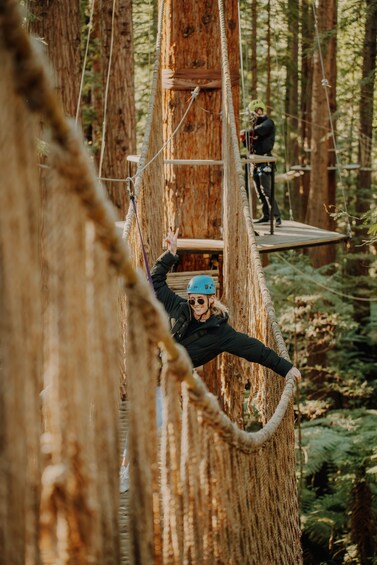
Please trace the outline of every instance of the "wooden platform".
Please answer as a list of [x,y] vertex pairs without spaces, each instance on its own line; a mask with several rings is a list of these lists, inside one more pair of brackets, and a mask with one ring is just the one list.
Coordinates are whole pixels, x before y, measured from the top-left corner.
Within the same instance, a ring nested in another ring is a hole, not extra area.
[[[262,253],[266,253],[291,249],[318,246],[328,244],[333,244],[348,239],[346,235],[318,228],[294,221],[283,220],[282,227],[275,228],[273,236],[270,233],[270,224],[254,224],[255,230],[258,234],[257,239],[257,248]],[[206,253],[213,254],[222,253],[223,249],[223,241],[210,239],[194,239],[178,238],[178,252],[197,253]],[[122,234],[124,222],[116,222],[116,225]]]
[[270,228],[269,224],[254,224],[255,229],[259,235],[257,238],[257,247],[261,253],[266,253],[291,249],[296,248],[301,248],[318,246],[337,243],[345,240],[348,236],[339,233],[321,229],[316,227],[293,221],[283,220],[281,227],[275,228],[273,236],[270,233]]

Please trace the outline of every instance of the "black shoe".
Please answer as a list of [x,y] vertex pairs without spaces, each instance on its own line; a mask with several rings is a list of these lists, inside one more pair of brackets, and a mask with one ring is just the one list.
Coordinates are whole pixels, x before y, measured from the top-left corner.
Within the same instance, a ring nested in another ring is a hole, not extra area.
[[276,227],[280,227],[282,226],[282,222],[281,218],[276,218],[275,225]]
[[270,223],[270,219],[265,217],[263,217],[259,219],[254,221],[254,223],[259,224],[266,224]]

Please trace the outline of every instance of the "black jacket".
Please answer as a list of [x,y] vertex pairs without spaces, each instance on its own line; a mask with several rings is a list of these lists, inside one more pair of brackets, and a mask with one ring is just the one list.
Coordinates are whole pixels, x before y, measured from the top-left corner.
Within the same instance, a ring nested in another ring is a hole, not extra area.
[[256,124],[253,128],[246,131],[245,138],[246,147],[250,153],[261,155],[271,155],[275,140],[275,125],[272,119],[265,115],[257,117]]
[[186,348],[194,366],[198,367],[208,362],[224,351],[243,358],[251,362],[255,362],[269,368],[284,377],[292,367],[291,363],[278,355],[271,349],[265,346],[262,342],[243,333],[238,332],[228,324],[228,316],[212,316],[204,323],[197,322],[192,315],[192,311],[188,301],[178,295],[169,288],[166,282],[167,274],[178,260],[178,256],[174,255],[169,251],[165,251],[157,260],[151,272],[153,284],[157,297],[163,304],[170,318],[172,326],[172,333],[177,342],[181,343]]

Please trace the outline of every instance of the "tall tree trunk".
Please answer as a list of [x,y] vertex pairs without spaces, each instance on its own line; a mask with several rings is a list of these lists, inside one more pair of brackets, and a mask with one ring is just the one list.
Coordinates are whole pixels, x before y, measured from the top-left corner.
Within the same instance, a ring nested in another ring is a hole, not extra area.
[[[332,43],[335,36],[334,20],[336,22],[336,0],[319,0],[317,11],[317,18],[318,33],[333,31],[331,38],[327,43],[320,36],[320,50],[317,43],[317,48],[314,54],[313,90],[312,99],[312,118],[313,124],[311,140],[311,158],[310,187],[306,220],[308,224],[327,229],[332,229],[333,223],[327,210],[335,206],[335,196],[330,190],[328,171],[329,153],[330,124],[326,94],[322,80],[327,79],[331,86],[335,84],[336,76],[332,75],[333,69],[330,65],[330,58],[333,53]],[[319,266],[329,263],[333,257],[330,246],[323,246],[309,251],[314,265]],[[322,69],[321,59],[322,57],[324,69]],[[323,71],[327,74],[324,78]]]
[[[185,2],[183,11],[181,0],[172,0],[167,4],[164,16],[164,32],[162,53],[164,132],[164,141],[171,140],[166,148],[165,159],[175,159],[222,160],[221,83],[221,68],[220,27],[217,2],[189,0]],[[222,239],[222,166],[182,165],[165,165],[166,191],[166,226],[179,227],[181,236],[187,238]],[[239,73],[238,22],[237,1],[225,0],[224,7],[226,32],[229,47],[228,56],[233,88],[234,115],[239,116]],[[201,254],[191,255],[186,254],[181,256],[179,269],[187,271],[209,269],[213,264],[213,257]],[[217,360],[205,367],[203,377],[214,392],[219,392],[221,385],[214,374]],[[202,87],[198,96],[177,133],[172,137],[188,106],[190,94],[198,84]],[[211,88],[204,88],[209,81]]]
[[[377,44],[376,46],[377,30],[377,0],[366,0],[366,13],[363,46],[363,53],[362,76],[360,83],[360,108],[359,112],[360,118],[359,161],[361,166],[358,177],[358,188],[356,192],[355,208],[357,217],[360,218],[368,211],[372,197],[371,190],[372,183],[371,170],[371,154],[373,133],[374,95],[374,85],[375,77]],[[355,259],[350,255],[348,270],[353,277],[363,277],[368,278],[370,264],[369,245],[363,245],[363,241],[369,240],[366,228],[361,225],[361,220],[356,227],[351,249],[355,254]],[[359,302],[355,307],[355,317],[358,322],[362,323],[369,319],[370,311],[369,304]]]
[[[313,73],[313,64],[311,52],[313,45],[313,14],[310,0],[302,0],[301,3],[301,93],[300,107],[301,135],[301,164],[304,168],[310,164],[310,152],[309,154],[312,127],[311,126],[311,117],[312,95]],[[297,202],[298,207],[297,212],[297,220],[304,221],[306,214],[310,183],[310,175],[306,173],[300,177],[300,184]]]
[[[169,159],[221,159],[222,140],[221,109],[221,73],[220,32],[217,2],[198,3],[193,0],[187,0],[183,11],[179,0],[173,0],[166,6],[164,26],[163,53],[163,101],[165,121],[164,128],[164,140],[170,139],[186,110],[190,96],[196,85],[203,87],[180,128],[166,148],[165,156]],[[222,221],[221,198],[222,165],[207,166],[169,165],[166,169],[167,225],[179,226],[182,238],[221,238],[221,227]],[[228,53],[232,82],[237,86],[233,88],[235,115],[239,114],[239,64],[237,1],[228,0],[225,4],[227,43],[232,46]],[[205,266],[201,257],[184,257],[184,269],[189,270]],[[204,88],[207,82],[211,83],[211,88]]]
[[266,104],[270,114],[271,108],[271,2],[272,1],[268,0],[267,7],[267,73],[266,96]]
[[258,37],[257,30],[257,0],[252,0],[251,9],[252,32],[251,41],[251,98],[257,98],[258,94],[258,66],[257,43]]
[[81,31],[80,12],[80,0],[65,0],[64,2],[44,0],[29,0],[28,6],[32,16],[29,21],[29,28],[32,33],[40,37],[46,45],[48,56],[52,64],[56,85],[67,115],[74,117],[76,114],[81,76],[80,35]]
[[[127,155],[136,153],[136,128],[133,51],[132,0],[100,0],[97,13],[101,48],[100,58],[102,82],[102,119],[101,144],[98,157],[101,176],[107,178],[123,179],[127,177]],[[105,185],[112,201],[118,209],[121,219],[125,217],[129,203],[128,195],[124,184],[117,182],[105,181]]]
[[[287,11],[287,22],[289,30],[288,35],[286,72],[287,73],[285,103],[286,124],[285,133],[285,149],[286,161],[285,165],[287,170],[293,165],[298,164],[298,64],[299,42],[299,4],[298,0],[288,0]],[[286,195],[284,200],[286,209],[291,207],[295,218],[297,218],[300,207],[298,194],[299,178],[290,182],[287,186]],[[291,197],[288,198],[290,192]]]

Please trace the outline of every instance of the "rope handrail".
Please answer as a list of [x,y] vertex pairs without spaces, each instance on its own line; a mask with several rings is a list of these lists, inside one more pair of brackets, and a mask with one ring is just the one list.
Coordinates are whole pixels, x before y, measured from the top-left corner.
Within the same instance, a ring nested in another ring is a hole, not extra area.
[[[270,321],[273,334],[279,350],[279,354],[289,359],[288,354],[280,328],[277,321],[274,308],[269,291],[266,285],[262,266],[257,248],[247,195],[244,180],[244,176],[239,152],[239,148],[234,111],[230,78],[225,24],[224,9],[222,0],[218,0],[220,24],[220,32],[222,64],[226,94],[228,102],[227,113],[230,126],[231,136],[231,142],[236,163],[236,168],[241,193],[242,207],[245,220],[247,233],[252,260],[255,267],[268,318]],[[273,421],[272,428],[276,431],[283,418],[289,403],[286,403],[284,412],[279,412],[280,418],[276,417],[277,409],[269,422]],[[295,387],[291,388],[290,383],[290,379],[288,379],[283,392],[284,396],[287,392],[291,400],[293,398]]]
[[281,401],[269,423],[260,432],[242,432],[223,415],[219,406],[215,407],[209,394],[200,379],[193,373],[191,362],[185,349],[175,342],[171,334],[166,314],[162,305],[157,301],[142,271],[134,268],[128,249],[116,228],[116,219],[115,214],[103,188],[96,181],[92,164],[73,123],[66,119],[43,65],[34,51],[27,34],[20,24],[18,9],[15,0],[8,0],[3,6],[0,12],[8,24],[4,30],[5,40],[12,50],[15,68],[19,70],[21,65],[24,73],[16,72],[20,92],[26,94],[31,111],[40,113],[51,130],[51,137],[60,150],[63,162],[70,162],[70,188],[81,200],[89,219],[93,222],[98,238],[108,255],[108,262],[123,280],[125,292],[132,303],[142,309],[147,319],[153,319],[157,322],[154,328],[152,337],[166,352],[169,366],[174,368],[174,375],[188,386],[196,404],[200,403],[208,421],[220,420],[225,441],[244,450],[254,449],[264,444],[273,434],[280,422],[290,401],[295,385],[295,377],[288,377]]

